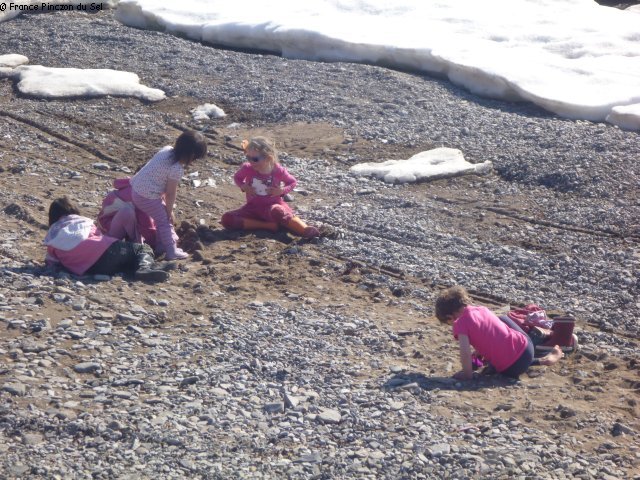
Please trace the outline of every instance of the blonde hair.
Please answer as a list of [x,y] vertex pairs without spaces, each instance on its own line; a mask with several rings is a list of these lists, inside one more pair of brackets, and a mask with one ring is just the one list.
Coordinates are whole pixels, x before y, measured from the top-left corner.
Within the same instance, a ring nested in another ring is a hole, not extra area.
[[272,166],[276,165],[278,162],[278,153],[274,141],[264,136],[257,136],[247,140],[243,140],[242,147],[244,151],[253,150],[265,156],[270,158],[270,162]]
[[436,300],[435,307],[435,312],[436,316],[440,322],[446,323],[450,316],[456,312],[461,308],[471,305],[472,301],[467,291],[461,286],[455,286],[442,291]]

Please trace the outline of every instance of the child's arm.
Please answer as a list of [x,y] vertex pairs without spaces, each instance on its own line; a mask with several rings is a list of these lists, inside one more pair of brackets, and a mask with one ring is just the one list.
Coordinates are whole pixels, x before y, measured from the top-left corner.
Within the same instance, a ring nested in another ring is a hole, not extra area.
[[248,169],[252,168],[247,164],[243,164],[239,170],[237,170],[233,177],[234,182],[238,187],[242,189],[243,185],[245,185]]
[[[271,187],[269,193],[274,196],[280,196],[285,195],[291,192],[296,186],[297,182],[296,178],[289,173],[284,167],[280,167],[279,174],[276,179],[278,185]],[[284,183],[284,187],[280,187],[280,183]]]
[[460,334],[458,335],[460,354],[460,360],[462,367],[462,371],[457,373],[455,376],[457,379],[464,380],[469,380],[473,378],[473,374],[471,352],[471,348],[468,336],[466,335]]
[[165,191],[165,195],[166,209],[168,217],[172,223],[174,219],[173,214],[173,209],[176,198],[177,193],[177,189],[179,181],[177,180],[169,179],[166,184]]
[[289,173],[284,167],[283,169],[283,179],[284,187],[282,191],[281,195],[285,195],[289,193],[297,186],[297,182],[296,178]]
[[250,197],[255,195],[255,190],[251,184],[247,183],[248,174],[251,170],[251,166],[245,163],[234,175],[233,179],[235,184],[239,187],[241,191],[249,195]]

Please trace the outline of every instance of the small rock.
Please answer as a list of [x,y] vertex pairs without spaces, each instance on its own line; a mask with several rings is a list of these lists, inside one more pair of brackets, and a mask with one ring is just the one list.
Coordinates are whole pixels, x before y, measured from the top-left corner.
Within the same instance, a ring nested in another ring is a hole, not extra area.
[[300,399],[299,398],[294,396],[287,393],[285,393],[284,396],[284,401],[286,406],[290,408],[296,408],[299,404],[300,403]]
[[616,436],[624,435],[624,434],[628,435],[632,435],[635,433],[632,429],[625,425],[619,422],[615,422],[613,426],[611,431],[611,435]]
[[83,363],[76,364],[73,368],[75,372],[80,373],[93,373],[98,371],[102,369],[102,367],[99,363],[95,362],[81,362]]
[[429,453],[434,457],[439,457],[443,455],[451,453],[450,452],[451,448],[449,444],[437,444],[428,448]]
[[117,320],[124,322],[135,322],[139,320],[139,318],[130,314],[118,313],[116,316]]
[[28,433],[22,435],[22,442],[26,445],[37,445],[43,443],[44,439],[43,435],[38,434],[34,434]]
[[184,378],[180,383],[180,386],[185,386],[192,385],[198,382],[199,378],[200,377],[194,376]]
[[264,406],[264,410],[269,413],[280,413],[284,412],[285,408],[285,406],[284,402],[276,402],[272,403],[269,403]]
[[332,424],[337,424],[341,422],[341,416],[339,412],[331,409],[326,409],[321,412],[316,418],[323,423]]
[[25,385],[21,383],[8,383],[3,385],[2,390],[16,396],[25,396],[27,390]]
[[322,461],[322,455],[318,452],[312,452],[314,453],[310,453],[303,455],[293,462],[296,463],[321,463]]

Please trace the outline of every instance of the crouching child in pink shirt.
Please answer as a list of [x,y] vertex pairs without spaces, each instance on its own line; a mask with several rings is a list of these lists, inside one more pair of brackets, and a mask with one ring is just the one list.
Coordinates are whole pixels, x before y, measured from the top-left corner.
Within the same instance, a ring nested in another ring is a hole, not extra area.
[[538,359],[534,357],[534,346],[529,336],[508,317],[499,317],[486,307],[471,305],[471,300],[464,287],[456,286],[441,292],[435,303],[436,316],[440,321],[453,327],[453,335],[459,341],[460,358],[462,370],[453,377],[462,380],[469,380],[473,378],[472,357],[471,346],[501,374],[516,379],[532,365],[553,365],[565,355],[557,344],[546,356]]
[[163,281],[168,278],[168,273],[156,265],[151,248],[147,245],[123,241],[103,234],[89,218],[81,216],[77,207],[66,196],[52,201],[49,210],[49,228],[43,244],[47,247],[46,264],[51,265],[60,265],[76,275],[93,274],[113,275],[117,273],[132,273],[135,279],[151,282]]

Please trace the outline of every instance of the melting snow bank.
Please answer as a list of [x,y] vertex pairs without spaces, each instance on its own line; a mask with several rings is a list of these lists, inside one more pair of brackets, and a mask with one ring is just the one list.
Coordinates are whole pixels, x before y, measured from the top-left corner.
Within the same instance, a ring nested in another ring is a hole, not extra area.
[[388,183],[407,183],[430,179],[473,173],[479,174],[488,172],[492,167],[492,162],[488,161],[478,164],[472,164],[466,161],[461,151],[457,149],[447,148],[437,148],[432,150],[421,152],[406,160],[390,160],[380,163],[363,163],[352,166],[349,171],[359,176],[374,176]]
[[501,99],[530,101],[563,117],[605,122],[614,107],[640,103],[640,43],[637,14],[600,5],[591,0],[510,0],[427,2],[420,0],[364,0],[357,2],[339,2],[323,0],[264,2],[260,0],[237,0],[233,2],[190,0],[121,0],[116,11],[117,19],[130,26],[162,30],[208,43],[271,51],[288,57],[330,61],[354,61],[447,75],[450,80],[477,94]]
[[165,94],[162,90],[150,88],[141,84],[139,78],[136,74],[128,72],[104,69],[51,68],[38,65],[28,66],[23,64],[28,62],[27,57],[13,54],[0,56],[0,78],[6,77],[15,79],[19,91],[24,94],[44,98],[97,97],[110,95],[117,96],[130,96],[149,101],[158,101],[165,99]]

